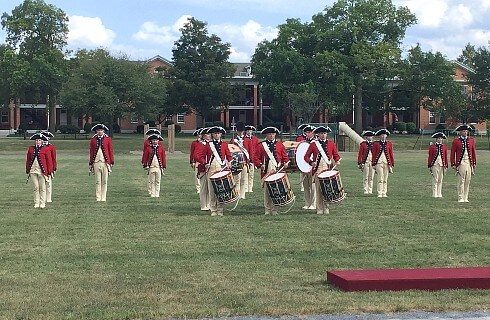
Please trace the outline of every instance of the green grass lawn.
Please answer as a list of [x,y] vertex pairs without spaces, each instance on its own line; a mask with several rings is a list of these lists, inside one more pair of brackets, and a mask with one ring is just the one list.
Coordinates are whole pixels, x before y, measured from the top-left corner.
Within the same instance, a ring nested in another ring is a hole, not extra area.
[[[395,173],[389,177],[388,199],[362,196],[361,172],[356,168],[355,153],[342,153],[341,175],[348,196],[341,204],[331,208],[330,215],[320,216],[304,211],[298,173],[290,175],[297,201],[290,213],[264,217],[262,189],[258,186],[233,212],[227,211],[224,217],[213,217],[201,212],[186,154],[169,155],[167,173],[163,176],[161,198],[149,198],[146,192],[146,174],[139,164],[140,156],[129,151],[140,150],[142,142],[139,137],[124,135],[115,138],[116,165],[110,177],[107,203],[96,203],[92,176],[88,176],[86,141],[55,140],[58,149],[59,167],[54,184],[53,202],[46,210],[33,209],[32,184],[25,185],[24,165],[25,147],[31,143],[14,138],[0,139],[0,318],[16,319],[82,319],[196,317],[213,316],[385,312],[416,310],[489,310],[490,296],[488,291],[466,290],[344,293],[325,282],[325,272],[330,269],[416,267],[481,266],[490,264],[489,190],[490,184],[490,151],[479,151],[477,173],[471,181],[470,203],[457,204],[455,175],[451,171],[444,180],[443,199],[430,198],[430,175],[426,169],[426,151],[397,151]],[[178,139],[176,149],[185,151],[192,138]]]

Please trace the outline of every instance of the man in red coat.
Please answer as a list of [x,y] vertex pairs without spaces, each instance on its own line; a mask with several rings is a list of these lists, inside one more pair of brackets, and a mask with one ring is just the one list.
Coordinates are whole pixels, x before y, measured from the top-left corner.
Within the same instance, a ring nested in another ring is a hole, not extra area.
[[366,139],[360,143],[358,155],[358,161],[357,161],[359,169],[363,172],[363,182],[364,194],[372,194],[373,183],[374,175],[375,171],[372,165],[372,152],[373,140],[374,132],[370,131],[366,131],[361,135]]
[[104,124],[98,124],[93,126],[91,130],[97,133],[91,138],[89,146],[89,171],[95,174],[96,188],[96,200],[104,202],[106,201],[107,187],[107,183],[109,174],[112,170],[112,166],[114,165],[114,160],[113,147],[111,138],[104,132],[109,130]]
[[206,164],[210,159],[205,158],[203,163],[200,163],[197,157],[198,154],[206,153],[207,146],[211,139],[208,132],[209,128],[202,128],[200,131],[201,137],[200,141],[196,146],[194,152],[194,156],[195,166],[197,170],[196,176],[199,181],[200,186],[200,190],[199,194],[201,211],[210,211],[210,204],[209,206],[210,198],[208,180],[208,175],[206,167]]
[[243,143],[249,154],[251,158],[249,161],[247,171],[247,192],[253,193],[254,178],[254,174],[255,168],[253,162],[253,158],[255,153],[255,149],[259,143],[259,139],[253,133],[258,130],[252,125],[246,125],[245,128],[245,134]]
[[161,142],[163,139],[160,135],[152,134],[146,139],[150,141],[150,144],[144,148],[143,152],[142,161],[143,168],[148,171],[148,183],[150,187],[150,197],[159,197],[160,192],[160,188],[161,178],[163,172],[166,168],[166,156],[164,148],[161,144]]
[[208,177],[209,200],[209,204],[211,212],[211,216],[223,216],[224,205],[218,203],[217,197],[209,179],[215,172],[221,171],[224,167],[229,168],[232,157],[226,142],[221,139],[222,134],[226,133],[225,129],[221,127],[211,127],[207,132],[212,135],[212,140],[207,144],[205,148],[201,148],[197,151],[196,158],[199,163],[205,164]]
[[[255,150],[254,161],[255,166],[261,170],[261,179],[265,176],[273,173],[283,165],[285,169],[289,164],[289,159],[284,145],[280,142],[276,140],[276,135],[280,131],[274,127],[266,127],[260,132],[266,135],[266,139],[257,145]],[[266,187],[263,188],[264,196],[264,200],[265,214],[277,214],[277,210],[272,201]]]
[[50,175],[50,179],[46,180],[46,203],[51,203],[52,201],[52,184],[54,177],[54,175],[57,170],[57,159],[56,148],[51,142],[50,144],[50,139],[54,137],[54,136],[51,132],[47,131],[42,131],[41,134],[45,136],[46,136],[47,140],[43,142],[48,151],[52,165],[52,172]]
[[318,178],[318,174],[325,170],[329,170],[334,166],[339,166],[341,158],[338,153],[337,148],[334,142],[327,139],[327,134],[332,131],[329,127],[319,126],[313,132],[318,135],[318,140],[311,142],[304,157],[304,161],[308,162],[312,167],[312,173],[315,180],[316,196],[316,208],[317,214],[329,214],[329,207],[325,200],[325,197],[322,192],[320,183]]
[[35,145],[28,148],[26,156],[26,172],[28,175],[28,179],[32,180],[34,187],[34,208],[45,208],[46,202],[46,181],[50,179],[50,176],[53,171],[53,166],[51,160],[50,151],[43,145],[43,141],[47,141],[47,137],[39,133],[37,133],[30,137],[30,140],[35,140]]
[[[300,172],[301,189],[304,193],[304,197],[305,203],[302,209],[316,210],[316,191],[313,174],[312,172],[304,173],[305,172]],[[314,134],[315,127],[308,125],[303,125],[303,134],[301,142],[309,143],[310,144],[314,142],[315,138],[315,132]]]
[[392,143],[385,138],[391,133],[386,129],[381,129],[376,132],[376,136],[378,136],[379,140],[374,142],[372,149],[372,164],[375,169],[376,173],[378,177],[377,180],[378,184],[377,189],[378,197],[387,197],[387,186],[388,174],[393,172],[394,162],[394,156]]
[[456,170],[458,178],[458,202],[468,202],[469,188],[471,177],[475,172],[476,164],[476,151],[475,140],[469,136],[469,131],[472,129],[468,125],[464,124],[457,127],[455,131],[459,131],[459,137],[454,139],[451,147],[450,156],[451,167]]
[[201,141],[202,137],[201,134],[202,128],[198,128],[193,132],[193,136],[197,138],[191,142],[189,156],[189,162],[191,167],[194,171],[194,177],[196,190],[199,195],[200,192],[200,181],[198,177],[198,169],[196,165],[196,161],[195,156],[196,148]]
[[[235,184],[235,189],[239,194],[241,199],[245,199],[245,194],[248,188],[248,170],[250,162],[251,155],[245,146],[245,125],[241,122],[236,123],[236,133],[229,142],[238,147],[240,151],[236,153],[232,153],[232,170],[235,162],[238,169],[237,172],[233,172],[233,176]],[[240,159],[236,155],[240,156],[243,154],[244,163],[240,164],[244,167],[240,170],[238,166]]]
[[428,167],[432,177],[432,193],[434,198],[442,198],[442,183],[444,176],[445,172],[448,167],[447,150],[447,146],[443,144],[443,140],[447,138],[445,134],[441,132],[437,132],[431,136],[437,140],[429,146],[428,155]]

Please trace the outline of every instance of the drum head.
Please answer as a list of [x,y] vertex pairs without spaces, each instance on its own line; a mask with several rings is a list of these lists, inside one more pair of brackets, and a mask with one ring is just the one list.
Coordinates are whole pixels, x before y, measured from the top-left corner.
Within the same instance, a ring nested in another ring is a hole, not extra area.
[[282,179],[286,174],[287,173],[281,172],[277,173],[272,174],[265,179],[265,181],[274,181]]
[[330,170],[328,171],[324,171],[319,174],[318,173],[318,178],[327,178],[332,177],[336,175],[337,175],[338,171],[336,170]]
[[223,170],[225,171],[218,172],[210,176],[210,179],[218,179],[228,175],[229,173],[230,175],[230,171],[228,170]]
[[298,169],[304,173],[308,173],[312,171],[312,167],[309,163],[304,160],[304,157],[308,149],[310,144],[307,142],[302,142],[298,144],[296,151],[296,162]]

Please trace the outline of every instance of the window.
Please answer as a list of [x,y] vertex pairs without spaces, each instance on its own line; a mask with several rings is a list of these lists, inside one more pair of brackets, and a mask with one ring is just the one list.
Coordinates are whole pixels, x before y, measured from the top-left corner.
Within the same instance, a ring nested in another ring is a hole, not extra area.
[[184,122],[185,118],[185,114],[181,113],[180,113],[178,114],[177,115],[177,123],[184,123],[185,121]]
[[441,113],[439,123],[441,124],[445,124],[446,122],[446,118],[444,113]]
[[2,111],[1,112],[1,120],[0,122],[3,123],[8,123],[9,121],[9,112],[8,110],[4,110]]
[[433,112],[429,112],[429,124],[435,124],[436,122],[436,114]]
[[173,115],[167,115],[165,121],[169,121],[168,122],[172,121],[173,123]]
[[139,120],[137,115],[135,113],[131,113],[130,120],[130,122],[134,124],[134,123],[138,123],[138,119]]

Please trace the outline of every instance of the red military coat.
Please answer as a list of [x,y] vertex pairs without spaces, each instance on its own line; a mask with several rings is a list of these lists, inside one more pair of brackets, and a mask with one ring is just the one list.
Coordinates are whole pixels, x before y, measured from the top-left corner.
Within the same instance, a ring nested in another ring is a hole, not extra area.
[[252,163],[254,158],[255,150],[260,142],[258,138],[255,136],[254,135],[250,136],[245,135],[244,137],[244,141],[243,143],[245,148],[248,152],[251,158],[250,161],[250,163]]
[[[101,146],[103,155],[105,160],[107,164],[114,165],[114,158],[112,141],[110,137],[106,135],[104,135],[102,140],[102,144]],[[89,146],[89,165],[92,166],[94,162],[96,155],[98,151],[97,146],[97,135],[95,135],[91,138]]]
[[196,157],[196,149],[198,145],[200,143],[199,139],[193,140],[190,146],[189,163],[192,164],[196,162],[195,155]]
[[[150,140],[146,139],[144,141],[143,150],[144,148],[144,147],[149,146],[150,146],[151,143]],[[159,146],[163,146],[163,145],[160,140],[158,140],[158,144]]]
[[[154,152],[154,148],[150,145],[144,147],[142,158],[142,163],[143,167],[150,167],[153,160]],[[166,168],[166,155],[164,147],[161,144],[157,146],[155,156],[156,154],[160,167],[161,168]]]
[[[43,175],[48,176],[53,172],[53,165],[52,163],[49,149],[45,146],[41,146],[38,153],[37,158],[40,167]],[[35,155],[35,146],[30,146],[27,151],[26,158],[26,173],[29,174],[36,156]]]
[[298,135],[295,139],[296,142],[301,142],[306,140],[306,138],[304,134],[300,134],[302,135]]
[[194,153],[194,160],[196,163],[200,163],[198,165],[198,171],[199,173],[203,173],[207,171],[206,170],[205,164],[208,163],[209,159],[205,158],[204,160],[206,161],[202,162],[202,163],[197,160],[197,154],[202,153],[204,153],[208,143],[206,141],[202,140],[200,141],[199,141],[195,148]]
[[[374,166],[377,164],[382,153],[382,146],[381,141],[376,141],[373,143],[372,150],[372,165]],[[392,143],[390,141],[386,140],[384,153],[387,160],[389,166],[394,167],[394,156]]]
[[[440,152],[441,154],[441,158],[443,165],[443,167],[447,168],[448,167],[447,150],[447,146],[444,144],[439,144],[435,143],[431,145],[430,144],[428,151],[428,167],[431,168],[434,164]],[[439,151],[438,145],[440,146],[440,150]]]
[[[210,144],[214,142],[211,141],[207,143],[206,144],[206,145],[201,148],[201,147],[196,150],[196,161],[202,164],[210,164],[212,161],[214,157],[213,158],[213,153],[211,149]],[[223,161],[226,159],[229,163],[232,159],[232,156],[230,152],[228,147],[228,143],[222,140],[220,142],[220,148],[221,149],[217,150],[220,154],[221,156],[221,160]]]
[[48,148],[49,152],[48,152],[50,157],[51,157],[52,168],[53,172],[57,171],[57,160],[56,147],[52,144],[49,143],[44,146],[47,148]]
[[370,150],[372,155],[372,147],[374,142],[362,141],[359,146],[358,157],[358,162],[357,160],[358,165],[361,165],[366,163],[369,153]]
[[[254,165],[257,167],[261,167],[263,163],[267,167],[270,160],[266,152],[262,143],[258,143],[256,146],[253,158]],[[286,150],[282,142],[275,140],[274,145],[273,155],[275,159],[278,164],[280,163],[284,164],[289,162],[289,158]],[[265,172],[261,172],[261,178],[267,173]]]
[[[311,142],[304,157],[304,160],[312,165],[317,164],[319,163],[321,154],[315,142]],[[327,139],[326,142],[324,149],[325,153],[329,159],[332,159],[336,161],[336,162],[340,160],[340,157],[337,150],[335,143],[332,141]],[[318,166],[318,165],[314,166],[313,174]],[[313,160],[310,160],[312,155],[313,155]],[[320,141],[317,142],[320,143]]]
[[[450,154],[450,158],[451,166],[456,167],[460,165],[463,157],[464,152],[463,143],[463,139],[459,137],[455,139],[454,138],[451,148]],[[475,141],[472,137],[468,137],[464,146],[467,150],[467,151],[471,166],[474,167],[476,166],[476,150]]]

